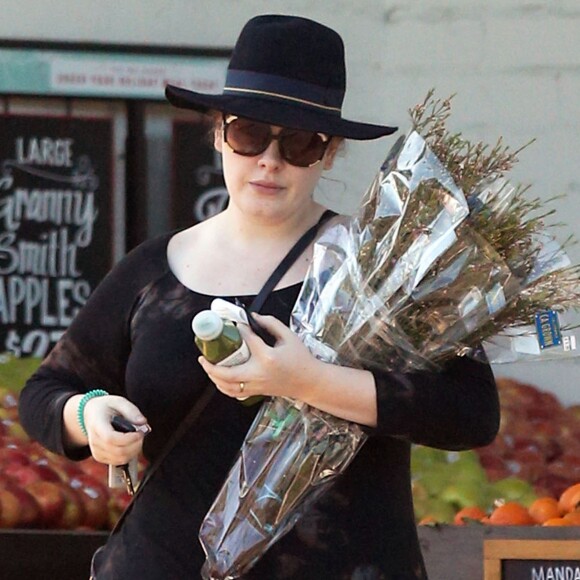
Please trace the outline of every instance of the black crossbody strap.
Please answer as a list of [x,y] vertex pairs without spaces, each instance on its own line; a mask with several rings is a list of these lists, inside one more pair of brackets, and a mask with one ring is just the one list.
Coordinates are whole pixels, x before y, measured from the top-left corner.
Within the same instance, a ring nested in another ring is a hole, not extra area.
[[[214,385],[208,385],[186,416],[180,423],[169,439],[156,459],[148,468],[143,479],[138,486],[132,500],[120,516],[111,533],[117,532],[136,499],[142,492],[145,486],[171,451],[200,416],[207,406],[215,393]],[[316,224],[307,231],[296,243],[276,268],[250,306],[250,311],[259,312],[268,296],[286,272],[298,258],[315,237],[319,227],[336,213],[328,209]],[[254,322],[250,315],[250,323]]]
[[250,311],[259,313],[269,295],[274,289],[284,275],[314,239],[319,229],[325,222],[336,214],[331,210],[326,210],[322,215],[317,223],[304,233],[301,237],[281,261],[269,278],[253,301],[249,308]]

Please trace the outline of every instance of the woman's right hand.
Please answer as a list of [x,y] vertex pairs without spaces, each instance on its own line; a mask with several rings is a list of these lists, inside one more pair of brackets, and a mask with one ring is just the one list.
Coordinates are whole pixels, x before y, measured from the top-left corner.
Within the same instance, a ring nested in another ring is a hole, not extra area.
[[112,465],[121,465],[127,463],[132,459],[140,454],[142,448],[144,433],[140,431],[127,433],[118,432],[111,425],[112,418],[119,414],[135,425],[147,425],[147,420],[136,406],[124,397],[113,395],[102,396],[91,399],[84,406],[84,422],[87,433],[86,437],[82,432],[77,417],[78,405],[83,395],[75,395],[68,400],[65,406],[64,415],[69,444],[78,445],[89,445],[93,458],[99,462]]

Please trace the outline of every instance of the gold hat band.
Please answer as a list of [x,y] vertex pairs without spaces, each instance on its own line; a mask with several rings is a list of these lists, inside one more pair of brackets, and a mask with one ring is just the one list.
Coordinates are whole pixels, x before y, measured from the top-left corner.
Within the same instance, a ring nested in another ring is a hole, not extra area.
[[285,100],[301,103],[321,109],[332,111],[340,113],[341,109],[337,107],[324,105],[303,99],[282,94],[254,89],[249,89],[233,87],[224,87],[224,93],[229,92],[233,92],[248,93],[279,98]]

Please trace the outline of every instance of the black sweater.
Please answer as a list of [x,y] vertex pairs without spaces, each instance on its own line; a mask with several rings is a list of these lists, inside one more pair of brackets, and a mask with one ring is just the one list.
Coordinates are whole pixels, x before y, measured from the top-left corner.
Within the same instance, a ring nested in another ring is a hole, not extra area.
[[[378,425],[343,476],[288,533],[243,578],[267,580],[372,579],[426,578],[414,524],[409,465],[411,442],[456,450],[489,444],[495,436],[500,416],[495,382],[489,366],[464,357],[453,358],[439,373],[422,372],[403,374],[373,372],[377,386]],[[214,297],[194,292],[183,286],[170,271],[166,255],[169,234],[145,243],[125,257],[101,283],[63,337],[21,392],[20,417],[27,432],[50,449],[78,460],[89,455],[88,447],[70,452],[62,446],[62,410],[68,397],[97,387],[128,398],[142,410],[153,428],[144,441],[144,455],[152,462],[176,425],[184,416],[210,380],[199,365],[190,325],[193,315],[209,306]],[[221,486],[258,408],[245,406],[217,391],[206,411],[166,459],[138,499],[118,534],[108,540],[99,580],[135,578],[157,580],[196,578],[205,558],[197,537],[200,524]],[[300,289],[300,284],[272,292],[262,311],[287,323]],[[241,300],[250,302],[252,297],[242,296]]]

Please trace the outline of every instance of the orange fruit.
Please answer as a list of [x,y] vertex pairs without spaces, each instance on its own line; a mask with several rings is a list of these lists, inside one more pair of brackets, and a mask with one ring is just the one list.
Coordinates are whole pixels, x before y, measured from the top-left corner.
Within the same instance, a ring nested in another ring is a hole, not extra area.
[[570,512],[563,516],[563,519],[569,523],[569,525],[579,525],[580,527],[580,509],[578,509],[578,510]]
[[544,526],[565,526],[572,525],[567,522],[563,517],[556,517],[547,520],[541,525]]
[[497,506],[492,512],[489,517],[489,523],[493,525],[534,525],[535,523],[532,517],[529,513],[526,507],[517,502],[507,502]]
[[459,525],[464,525],[471,520],[480,521],[486,517],[486,513],[480,508],[476,506],[469,506],[463,508],[455,514],[454,519],[454,524]]
[[558,500],[552,497],[545,496],[537,499],[532,503],[528,509],[530,515],[537,524],[542,524],[549,519],[556,518],[560,516],[558,505]]
[[580,504],[580,482],[571,486],[564,490],[559,499],[558,505],[561,515],[565,515],[565,514],[575,510]]
[[418,523],[418,525],[422,525],[431,526],[435,525],[438,523],[436,519],[432,516],[424,516]]

